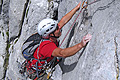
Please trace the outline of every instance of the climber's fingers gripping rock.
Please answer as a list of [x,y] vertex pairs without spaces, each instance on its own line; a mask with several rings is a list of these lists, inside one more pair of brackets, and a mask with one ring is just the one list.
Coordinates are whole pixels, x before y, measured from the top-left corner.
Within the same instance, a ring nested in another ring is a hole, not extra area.
[[80,7],[81,3],[80,1],[76,7],[78,10]]
[[81,42],[81,44],[83,47],[87,44],[86,43],[90,41],[92,37],[92,35],[88,34],[85,36],[84,36]]

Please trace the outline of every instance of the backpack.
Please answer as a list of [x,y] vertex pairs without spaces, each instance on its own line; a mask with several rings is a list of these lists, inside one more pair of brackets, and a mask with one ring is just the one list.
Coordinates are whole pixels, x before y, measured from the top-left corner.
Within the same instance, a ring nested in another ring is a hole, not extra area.
[[37,33],[36,33],[32,35],[23,43],[22,50],[23,57],[27,60],[31,60],[29,59],[34,58],[33,55],[33,54],[40,44],[41,41],[42,43],[42,39],[41,36]]
[[[35,51],[39,46],[42,41],[48,40],[49,39],[44,39],[37,33],[36,33],[32,35],[23,43],[22,50],[22,54],[23,56],[26,60],[22,63],[21,68],[21,70],[19,72],[22,74],[26,73],[28,75],[26,76],[32,79],[35,79],[36,77],[39,78],[46,74],[46,70],[48,70],[48,68],[52,68],[51,69],[50,73],[52,73],[53,70],[54,72],[54,67],[63,59],[61,58],[57,59],[59,58],[55,57],[48,63],[47,64],[47,60],[49,58],[47,58],[43,60],[41,60],[35,59],[33,55]],[[43,69],[38,69],[38,68],[37,62],[41,62],[39,61],[45,61],[45,64],[41,66],[38,67],[43,67],[41,68]],[[30,64],[33,59],[37,60],[36,64],[35,66],[34,64],[35,68],[34,70],[33,68]]]

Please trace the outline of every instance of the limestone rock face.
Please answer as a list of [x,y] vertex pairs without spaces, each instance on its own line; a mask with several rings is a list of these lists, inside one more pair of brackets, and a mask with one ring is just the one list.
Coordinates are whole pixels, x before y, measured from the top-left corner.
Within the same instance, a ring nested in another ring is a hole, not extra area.
[[27,1],[26,3],[27,0],[12,0],[12,2],[11,0],[9,4],[10,4],[9,8],[10,6],[9,11],[9,27],[10,25],[9,32],[9,36],[10,40],[14,40],[20,33],[21,28],[24,16],[23,13],[24,13],[24,9],[26,6],[23,6],[26,4],[27,6]]
[[[120,12],[120,2],[117,0],[102,0],[100,1],[95,3],[88,6],[86,10],[83,10],[82,14],[81,15],[76,22],[78,22],[78,23],[73,32],[75,33],[71,33],[72,37],[71,39],[71,35],[68,39],[69,41],[69,46],[72,46],[80,42],[83,36],[87,34],[92,34],[92,39],[83,50],[79,51],[76,55],[72,56],[73,57],[66,58],[62,64],[63,76],[62,80],[112,80],[116,79],[119,80],[120,78],[117,76],[120,75],[119,71],[120,63],[119,65],[120,57],[120,48],[119,50],[120,44],[119,38],[120,40],[120,31],[119,33],[120,25],[120,16],[119,18]],[[61,6],[60,11],[63,10],[61,13],[66,13],[68,10],[69,12],[70,7],[64,6],[65,7]],[[67,42],[67,39],[62,47],[66,46]],[[93,1],[94,0],[89,0],[88,4],[89,3]],[[64,5],[64,0],[62,4],[63,5]],[[69,26],[70,22],[67,26]],[[74,20],[76,19],[74,18],[73,18]],[[68,2],[67,0],[66,3]],[[64,9],[61,9],[62,8]],[[70,77],[71,76],[73,77]]]
[[[61,43],[63,39],[69,28],[73,25],[73,27],[71,31],[68,35],[65,40],[60,47],[65,48],[73,46],[81,41],[83,36],[87,34],[91,34],[92,38],[90,42],[82,49],[74,55],[70,57],[64,59],[64,57],[60,65],[56,65],[56,70],[53,74],[53,79],[56,80],[119,80],[120,78],[120,45],[120,1],[118,0],[98,0],[98,1],[90,5],[80,13],[81,9],[81,8],[77,11],[70,21],[65,25],[62,31],[62,36],[60,37],[60,41]],[[20,66],[25,59],[23,57],[21,53],[21,50],[23,42],[32,34],[37,32],[37,26],[40,21],[45,18],[48,17],[52,18],[59,21],[62,17],[74,8],[79,2],[78,0],[1,0],[0,3],[0,80],[29,80],[29,79],[19,73],[20,67]],[[95,0],[88,0],[88,4],[94,1]],[[75,23],[74,25],[72,24]]]
[[8,37],[9,31],[8,33],[9,19],[9,0],[3,0],[5,1],[1,0],[0,3],[0,79],[4,78],[5,75],[4,75],[7,68],[6,65],[7,67],[7,62],[6,64],[7,60],[8,50],[8,44],[7,46],[8,41]]

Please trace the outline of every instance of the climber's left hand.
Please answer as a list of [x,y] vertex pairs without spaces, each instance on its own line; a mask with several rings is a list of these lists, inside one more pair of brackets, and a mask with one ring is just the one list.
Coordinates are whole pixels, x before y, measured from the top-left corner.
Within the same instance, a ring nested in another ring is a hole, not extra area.
[[79,2],[79,3],[76,7],[78,10],[80,8],[81,2]]

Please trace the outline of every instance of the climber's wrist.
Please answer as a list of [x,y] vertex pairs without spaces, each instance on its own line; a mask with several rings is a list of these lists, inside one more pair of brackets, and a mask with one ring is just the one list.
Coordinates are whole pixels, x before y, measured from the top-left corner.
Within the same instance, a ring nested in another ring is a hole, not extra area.
[[81,44],[83,43],[79,43],[78,46],[80,49],[84,47],[85,46]]

